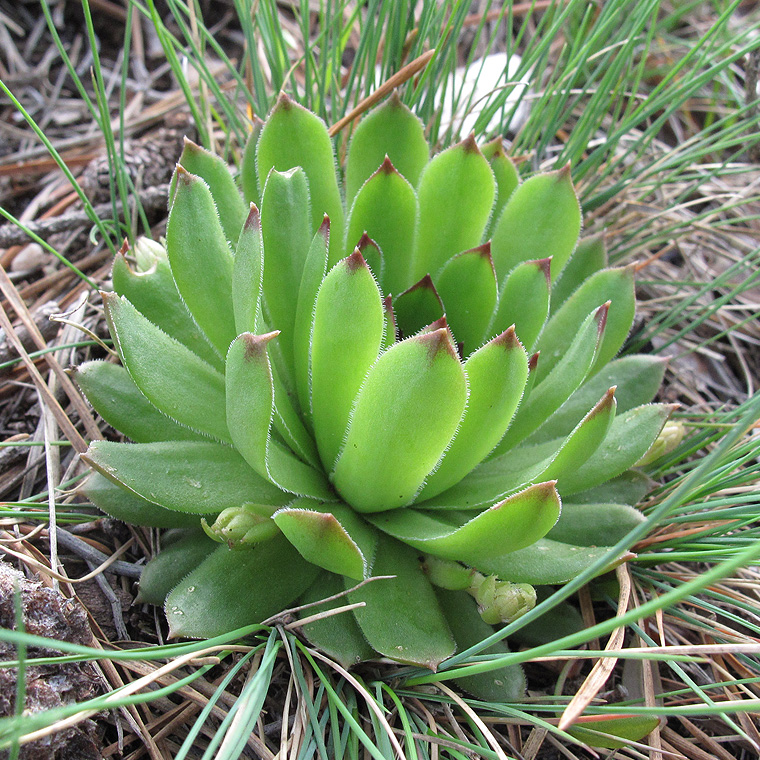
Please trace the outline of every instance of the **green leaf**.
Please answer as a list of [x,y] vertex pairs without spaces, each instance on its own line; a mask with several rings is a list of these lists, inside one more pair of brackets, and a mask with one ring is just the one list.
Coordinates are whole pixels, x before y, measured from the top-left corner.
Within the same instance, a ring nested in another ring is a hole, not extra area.
[[178,441],[142,444],[134,444],[94,441],[82,459],[106,477],[145,499],[168,509],[202,515],[217,514],[226,508],[249,502],[276,507],[284,505],[291,497],[256,474],[239,454],[231,447],[212,442],[188,442]]
[[275,332],[260,336],[244,332],[234,340],[228,352],[225,377],[226,387],[226,420],[233,444],[249,465],[263,478],[269,478],[266,462],[267,447],[274,408],[274,393],[270,366],[265,345],[279,334]]
[[402,337],[410,337],[426,326],[440,319],[444,314],[444,308],[440,297],[429,275],[425,275],[422,279],[407,290],[397,296],[393,301],[394,314],[397,327]]
[[163,545],[159,553],[148,562],[142,572],[140,579],[138,596],[135,602],[140,604],[145,603],[159,606],[163,604],[168,594],[187,575],[201,564],[219,546],[197,528],[191,531],[182,531],[180,536],[171,541],[167,541],[168,535],[163,538]]
[[[387,536],[381,536],[372,571],[373,576],[394,575],[394,578],[374,581],[351,593],[348,598],[352,603],[365,601],[366,607],[356,609],[354,613],[364,635],[372,648],[395,661],[426,667],[433,670],[445,659],[454,653],[455,645],[449,628],[438,604],[434,590],[421,568],[415,550]],[[353,585],[353,581],[346,581],[346,587]]]
[[216,636],[246,625],[258,623],[283,610],[310,586],[319,569],[305,561],[282,535],[247,550],[231,550],[222,545],[177,585],[166,600],[165,610],[170,629],[170,637],[206,638]]
[[546,376],[563,357],[572,338],[577,332],[589,312],[606,302],[610,302],[603,339],[596,356],[591,374],[599,370],[615,356],[625,340],[632,324],[635,311],[634,275],[633,266],[622,268],[608,269],[597,272],[575,291],[557,312],[551,316],[536,344],[535,348],[541,352],[537,381]]
[[381,251],[377,243],[365,232],[359,240],[355,248],[364,258],[374,277],[377,283],[381,283],[384,272],[384,259]]
[[[346,668],[375,657],[375,653],[366,641],[353,615],[350,611],[327,617],[307,624],[300,628],[311,643]],[[299,605],[311,604],[344,591],[344,584],[341,576],[323,571],[299,600]],[[303,618],[331,610],[348,603],[347,598],[343,597],[309,607],[299,613]]]
[[325,217],[322,224],[313,237],[304,265],[295,312],[294,341],[294,353],[297,393],[300,406],[307,420],[311,420],[310,376],[311,372],[311,346],[314,311],[318,292],[326,272],[330,230],[330,219]]
[[[306,560],[331,572],[358,580],[368,577],[376,539],[371,528],[346,506],[338,503],[328,504],[310,499],[297,499],[274,514],[273,519],[282,532]],[[359,544],[372,547],[372,551],[367,557]],[[361,537],[359,543],[352,538],[354,534]]]
[[382,354],[371,368],[357,397],[344,446],[335,467],[333,482],[341,496],[359,512],[370,512],[396,508],[410,503],[452,439],[463,413],[467,397],[467,384],[465,375],[445,327],[430,333],[418,335],[396,344]]
[[492,252],[497,275],[501,279],[521,262],[551,257],[551,278],[554,282],[568,260],[577,243],[581,227],[581,210],[572,183],[569,164],[562,169],[533,176],[521,184],[512,194],[494,228],[492,238]]
[[587,315],[582,324],[565,347],[564,354],[551,373],[531,390],[530,394],[520,408],[506,435],[495,451],[496,456],[508,450],[527,437],[543,423],[578,388],[590,371],[601,339],[604,333],[607,308],[604,306]]
[[623,504],[578,504],[564,502],[558,523],[551,529],[547,537],[553,540],[583,546],[593,546],[601,544],[615,544],[646,519],[640,511]]
[[551,296],[551,313],[555,312],[577,288],[598,271],[607,267],[608,263],[607,253],[603,235],[600,234],[580,240],[569,260],[554,284]]
[[118,485],[96,471],[89,475],[82,488],[82,493],[99,509],[112,517],[130,524],[159,528],[199,527],[199,516],[168,510],[156,504],[146,500]]
[[243,196],[246,203],[260,205],[260,197],[256,163],[256,149],[258,140],[264,123],[258,118],[254,117],[250,133],[245,146],[241,162],[240,173],[240,180],[243,192]]
[[501,557],[482,561],[478,564],[477,569],[484,574],[493,574],[504,580],[535,585],[543,585],[565,583],[578,575],[608,552],[610,547],[606,546],[589,547],[577,546],[542,538],[530,546],[520,550],[506,554]]
[[282,93],[264,125],[258,142],[257,155],[258,174],[260,181],[268,177],[272,168],[282,173],[301,166],[308,180],[311,203],[311,224],[309,238],[319,227],[326,213],[331,220],[334,230],[330,243],[330,265],[338,261],[343,251],[344,212],[335,172],[335,160],[331,141],[323,121]]
[[244,333],[234,340],[227,355],[226,387],[227,423],[235,447],[257,473],[281,488],[295,494],[313,496],[317,498],[331,498],[331,493],[323,475],[297,459],[290,451],[271,438],[270,433],[273,420],[275,397],[271,368],[267,354],[267,343],[278,334],[272,333],[260,336]]
[[615,417],[616,411],[615,391],[614,387],[609,389],[602,398],[588,413],[569,435],[563,444],[557,455],[542,476],[546,478],[557,479],[562,491],[566,476],[572,478],[577,469],[586,462],[593,459],[595,453],[608,433]]
[[[236,243],[248,213],[248,204],[244,202],[225,161],[220,157],[185,138],[183,151],[178,163],[191,174],[199,177],[207,183],[211,192],[225,236],[231,244]],[[175,174],[175,181],[179,180]]]
[[457,340],[462,346],[464,355],[470,354],[483,344],[497,301],[497,284],[490,254],[490,243],[483,245],[456,255],[447,262],[437,278],[437,291],[443,303],[448,322]]
[[173,276],[183,300],[199,325],[217,350],[224,356],[236,333],[232,297],[233,256],[225,235],[209,188],[204,181],[178,166],[176,172],[176,191],[167,222],[166,247]]
[[258,333],[262,320],[261,308],[264,264],[262,244],[261,221],[258,209],[253,205],[238,238],[233,267],[232,295],[236,332],[239,334],[245,332]]
[[548,418],[545,423],[528,438],[528,443],[537,443],[568,434],[583,416],[588,408],[611,386],[616,386],[615,396],[618,414],[650,402],[659,390],[668,360],[653,356],[633,355],[614,360],[595,375],[584,382],[555,413]]
[[377,357],[383,337],[384,317],[381,296],[374,279],[361,254],[356,252],[333,267],[320,286],[315,308],[311,350],[311,393],[313,421],[318,450],[326,469],[331,470],[344,439],[354,399],[370,367]]
[[659,718],[653,716],[637,715],[630,715],[623,717],[601,716],[594,720],[585,720],[581,723],[577,723],[567,729],[568,733],[592,747],[611,749],[620,749],[629,747],[631,742],[640,742],[654,730],[659,723]]
[[396,510],[367,518],[378,528],[409,545],[427,553],[446,559],[463,561],[476,567],[480,558],[490,558],[523,548],[544,536],[557,521],[560,511],[560,500],[553,481],[532,486],[491,507],[472,518],[466,512],[460,516],[446,512],[446,520],[441,519],[440,514],[416,509]]
[[[481,642],[494,633],[494,628],[483,621],[477,609],[477,605],[473,598],[465,593],[435,588],[436,595],[455,640],[458,650],[463,651]],[[453,680],[457,685],[480,700],[501,703],[521,700],[525,693],[525,677],[521,666],[515,665],[495,669],[488,672]],[[480,653],[486,655],[496,655],[508,653],[509,649],[503,641],[498,641]]]
[[205,440],[204,436],[176,423],[152,405],[137,387],[127,371],[123,366],[103,361],[90,361],[73,368],[69,372],[98,414],[111,426],[129,438],[139,443],[173,440]]
[[483,146],[481,150],[490,165],[495,177],[497,185],[497,194],[496,199],[485,237],[490,238],[492,233],[492,228],[501,215],[503,209],[516,188],[520,183],[519,173],[514,163],[504,151],[503,137],[499,136]]
[[496,184],[488,162],[479,150],[472,136],[464,141],[436,155],[430,162],[421,176],[418,190],[419,218],[410,279],[415,282],[427,274],[435,275],[452,256],[480,244],[495,198]]
[[489,333],[501,332],[511,325],[515,325],[517,335],[523,344],[530,350],[544,325],[549,312],[550,290],[550,259],[523,262],[514,268],[505,279],[500,290],[498,307],[489,328]]
[[263,277],[263,290],[270,326],[281,331],[280,345],[289,376],[294,372],[294,347],[295,311],[305,267],[313,237],[309,207],[309,190],[305,173],[300,167],[284,173],[273,171],[268,174],[262,197],[261,222],[265,263]]
[[649,449],[656,439],[675,407],[667,404],[651,404],[635,408],[617,417],[613,423],[607,436],[592,458],[574,472],[568,472],[563,476],[562,493],[568,495],[589,489],[619,475],[634,465]]
[[431,473],[417,500],[430,499],[458,482],[481,462],[497,444],[509,426],[523,392],[528,374],[528,359],[524,349],[516,337],[515,330],[511,328],[471,355],[464,366],[469,382],[469,394],[467,407],[455,437],[435,472]]
[[118,253],[114,260],[112,275],[114,290],[118,295],[126,297],[136,308],[142,314],[166,333],[185,345],[200,357],[217,369],[221,369],[223,365],[222,355],[213,347],[188,310],[177,289],[166,255],[155,257],[153,265],[146,270],[138,271],[132,270],[122,255]]
[[225,404],[224,377],[185,346],[166,334],[137,311],[127,300],[112,293],[102,293],[109,328],[123,362],[135,383],[151,404],[177,422],[225,441],[230,440],[225,421]]
[[349,146],[346,171],[346,198],[350,205],[363,184],[378,168],[383,162],[384,158],[389,157],[402,176],[414,187],[429,159],[429,151],[422,122],[401,101],[395,90],[386,103],[374,109],[360,121],[354,133]]
[[417,212],[417,200],[415,192],[409,182],[397,172],[388,157],[358,191],[349,215],[346,254],[350,254],[364,233],[376,242],[382,252],[384,263],[384,272],[380,282],[384,293],[398,294],[407,288],[411,282],[410,267],[410,254],[412,250]]
[[645,474],[637,470],[627,470],[620,475],[604,483],[584,491],[573,494],[573,503],[619,503],[633,506],[637,504],[655,487],[656,483]]

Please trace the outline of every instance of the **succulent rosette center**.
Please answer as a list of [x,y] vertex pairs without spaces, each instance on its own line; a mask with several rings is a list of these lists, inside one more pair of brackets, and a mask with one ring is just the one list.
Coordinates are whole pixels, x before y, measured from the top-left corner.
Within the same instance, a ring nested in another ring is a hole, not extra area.
[[[165,244],[143,241],[114,260],[112,292],[103,293],[107,319],[121,363],[89,362],[76,369],[77,381],[99,415],[133,442],[93,442],[85,458],[94,471],[84,491],[103,511],[136,524],[165,528],[161,551],[146,567],[139,592],[145,601],[164,603],[172,634],[203,638],[263,620],[290,606],[317,602],[341,591],[365,606],[306,625],[305,634],[314,643],[347,665],[378,655],[431,668],[535,604],[534,585],[564,583],[597,559],[643,518],[634,507],[650,483],[634,466],[650,450],[672,408],[650,403],[662,379],[663,362],[642,355],[616,358],[633,322],[635,298],[632,268],[610,268],[600,239],[580,239],[581,213],[568,167],[522,180],[499,140],[479,148],[472,137],[431,157],[420,122],[395,96],[360,121],[351,139],[342,185],[336,172],[333,144],[321,119],[283,95],[264,124],[257,124],[241,159],[239,186],[222,159],[187,141],[172,184]],[[467,682],[466,688],[488,699],[514,698],[523,689],[519,669],[502,669]]]

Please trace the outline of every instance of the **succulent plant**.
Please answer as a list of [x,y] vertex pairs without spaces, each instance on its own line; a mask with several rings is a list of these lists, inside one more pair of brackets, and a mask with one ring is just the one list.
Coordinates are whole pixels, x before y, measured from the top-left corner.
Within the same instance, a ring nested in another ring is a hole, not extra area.
[[[579,573],[643,519],[634,506],[651,484],[635,467],[657,439],[673,408],[651,402],[663,377],[663,361],[639,355],[616,358],[633,322],[635,301],[633,268],[609,268],[601,239],[579,239],[582,216],[568,167],[522,180],[499,139],[479,148],[472,136],[432,157],[419,120],[394,96],[358,123],[347,150],[344,190],[340,187],[332,141],[322,120],[282,95],[265,123],[256,126],[240,162],[240,191],[224,160],[187,141],[172,184],[165,245],[144,240],[115,258],[112,292],[103,293],[106,316],[121,363],[87,362],[74,374],[96,412],[133,442],[95,441],[84,458],[94,470],[84,492],[103,511],[134,524],[165,528],[160,553],[146,566],[140,586],[141,599],[164,605],[172,635],[209,637],[351,589],[347,600],[366,605],[304,625],[307,638],[346,665],[377,656],[433,668],[458,649],[473,644],[535,604],[535,585],[564,583]],[[519,670],[503,669],[464,683],[475,694],[494,699],[514,698],[523,689]],[[340,599],[309,607],[307,615],[346,603]]]

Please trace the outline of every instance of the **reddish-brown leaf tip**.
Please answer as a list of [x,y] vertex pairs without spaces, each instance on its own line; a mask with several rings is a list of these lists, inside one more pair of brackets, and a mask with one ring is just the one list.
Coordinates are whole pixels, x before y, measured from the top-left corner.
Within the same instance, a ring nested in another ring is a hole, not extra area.
[[273,111],[277,111],[279,110],[286,111],[295,105],[296,105],[292,98],[289,97],[285,91],[281,91],[278,97],[275,105]]
[[348,273],[352,274],[363,268],[368,268],[368,266],[358,247],[357,246],[352,254],[344,259],[345,265]]
[[249,332],[243,333],[240,336],[245,344],[244,357],[245,361],[261,360],[266,358],[266,347],[268,342],[279,335],[281,331],[273,331],[269,333],[258,335]]
[[606,327],[609,309],[612,301],[608,301],[603,304],[597,309],[596,316],[598,327],[598,336],[601,337]]
[[249,213],[244,224],[244,230],[248,231],[252,230],[261,231],[261,222],[259,210],[255,203],[251,203],[250,206]]
[[557,171],[557,181],[571,181],[571,165],[569,161]]
[[355,248],[363,254],[368,248],[373,249],[373,252],[380,256],[383,255],[376,241],[370,237],[366,231],[362,235]]
[[328,215],[324,214],[322,222],[318,230],[319,234],[320,234],[327,239],[329,238],[330,228],[330,219]]
[[539,351],[530,356],[528,366],[529,372],[534,372],[538,364],[540,353]]
[[451,340],[450,334],[447,328],[442,327],[435,330],[414,336],[411,340],[416,340],[422,343],[426,347],[428,354],[428,358],[432,363],[443,351],[459,362],[459,358],[456,349]]
[[535,260],[532,263],[536,264],[544,273],[548,285],[552,284],[551,283],[551,265],[552,257],[548,257],[543,259]]
[[118,252],[119,254],[124,255],[130,250],[130,246],[128,238],[125,238]]
[[480,154],[480,151],[476,141],[474,132],[470,132],[467,138],[466,138],[458,145],[467,153],[475,153]]
[[516,334],[515,325],[513,324],[503,332],[492,339],[489,343],[504,348],[507,352],[517,348],[522,348],[522,344]]
[[179,183],[180,181],[184,184],[189,186],[194,181],[195,177],[189,172],[180,164],[176,164],[176,176]]
[[399,93],[397,88],[394,88],[388,100],[389,105],[395,108],[404,107]]

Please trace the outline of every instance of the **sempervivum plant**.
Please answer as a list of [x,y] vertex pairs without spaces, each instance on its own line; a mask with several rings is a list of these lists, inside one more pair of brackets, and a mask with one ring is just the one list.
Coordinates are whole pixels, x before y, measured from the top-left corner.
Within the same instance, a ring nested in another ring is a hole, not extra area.
[[[188,141],[174,177],[165,245],[143,241],[113,264],[114,292],[103,293],[106,315],[122,365],[91,361],[75,371],[79,384],[98,413],[134,443],[93,442],[85,458],[94,470],[85,492],[103,511],[137,524],[171,529],[140,581],[142,599],[164,604],[172,635],[206,637],[262,620],[288,607],[315,602],[381,575],[347,596],[366,605],[306,625],[309,640],[347,664],[378,656],[431,667],[532,607],[536,584],[559,584],[577,575],[643,518],[633,507],[649,483],[634,467],[658,437],[672,407],[650,403],[662,379],[663,362],[643,356],[616,357],[635,317],[632,268],[608,268],[600,240],[579,240],[582,216],[567,167],[521,181],[498,141],[479,149],[472,137],[430,158],[421,123],[395,96],[357,126],[347,153],[344,190],[338,182],[332,143],[322,120],[282,95],[265,124],[257,126],[241,161],[242,196],[224,161]],[[468,689],[490,698],[515,697],[521,689],[519,672],[505,670],[469,682]]]

